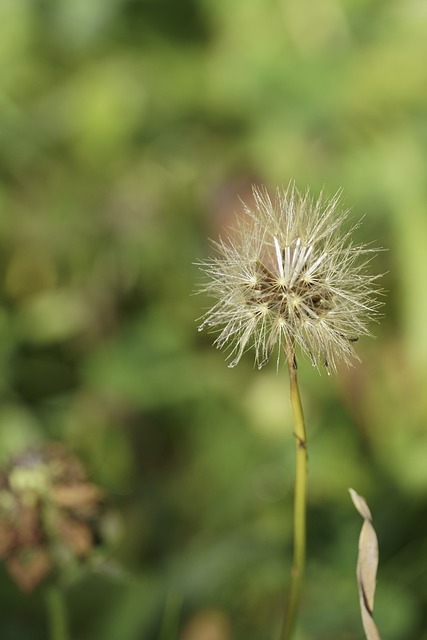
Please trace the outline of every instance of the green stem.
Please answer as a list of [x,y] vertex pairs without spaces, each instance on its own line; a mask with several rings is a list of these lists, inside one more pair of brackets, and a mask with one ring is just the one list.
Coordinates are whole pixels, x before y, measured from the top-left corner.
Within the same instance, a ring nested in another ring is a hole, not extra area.
[[182,605],[182,598],[178,595],[176,591],[171,591],[167,596],[164,613],[159,636],[159,640],[169,640],[172,638],[178,638],[179,621]]
[[48,617],[50,640],[68,640],[69,636],[68,631],[68,626],[66,606],[63,591],[57,586],[52,586],[48,588],[46,596],[46,602]]
[[282,640],[291,640],[296,621],[300,599],[305,561],[306,533],[307,476],[307,445],[305,424],[297,378],[296,366],[293,354],[288,354],[288,364],[290,380],[290,396],[295,428],[296,455],[294,501],[294,546],[289,599],[284,620],[282,634]]

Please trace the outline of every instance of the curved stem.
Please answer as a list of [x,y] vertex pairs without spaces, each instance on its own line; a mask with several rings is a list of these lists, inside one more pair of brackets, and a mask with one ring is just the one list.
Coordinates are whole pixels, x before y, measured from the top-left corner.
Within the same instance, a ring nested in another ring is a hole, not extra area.
[[67,615],[65,601],[63,591],[57,586],[52,586],[48,588],[46,595],[46,604],[47,608],[50,637],[51,640],[68,640],[69,636],[68,632]]
[[294,547],[289,599],[284,620],[282,634],[282,640],[290,640],[294,629],[299,605],[305,562],[306,532],[307,477],[307,445],[305,423],[297,379],[296,362],[293,354],[287,354],[290,382],[290,396],[295,428],[296,455],[294,501]]

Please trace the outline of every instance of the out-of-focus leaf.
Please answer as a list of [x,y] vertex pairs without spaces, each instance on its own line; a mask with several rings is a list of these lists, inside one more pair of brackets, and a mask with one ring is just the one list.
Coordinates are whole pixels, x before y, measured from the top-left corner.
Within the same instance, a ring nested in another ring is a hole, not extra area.
[[24,305],[17,319],[17,326],[24,337],[28,340],[35,343],[46,343],[69,339],[83,330],[88,322],[89,314],[85,301],[80,292],[65,288],[41,293],[34,297]]
[[362,620],[367,640],[381,640],[378,630],[373,619],[374,598],[376,585],[376,578],[378,563],[378,541],[376,533],[372,524],[372,515],[366,502],[354,489],[349,489],[351,497],[356,508],[364,520],[359,540],[359,546],[357,566],[357,579]]

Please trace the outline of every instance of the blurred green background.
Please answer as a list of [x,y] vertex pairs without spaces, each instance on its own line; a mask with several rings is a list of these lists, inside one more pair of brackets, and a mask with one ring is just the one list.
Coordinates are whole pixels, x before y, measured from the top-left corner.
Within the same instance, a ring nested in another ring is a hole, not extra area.
[[[90,571],[69,587],[67,597],[74,640],[261,640],[277,638],[290,568],[294,447],[285,368],[277,374],[273,363],[258,373],[250,354],[232,371],[195,324],[209,301],[191,294],[201,278],[195,263],[210,251],[206,237],[217,237],[250,194],[251,184],[286,185],[293,177],[298,187],[333,194],[340,186],[355,218],[365,217],[357,239],[389,248],[378,257],[372,269],[387,272],[385,318],[374,331],[378,339],[358,344],[363,363],[330,378],[301,363],[300,377],[308,424],[310,477],[308,566],[297,640],[355,640],[363,637],[354,575],[361,520],[346,491],[350,485],[369,500],[380,542],[380,565],[376,604],[377,625],[387,640],[427,640],[427,266],[427,8],[416,0],[321,0],[0,0],[0,461],[4,462],[21,449],[44,440],[62,440],[85,460],[92,478],[107,489],[110,504],[120,516],[121,535],[108,553],[111,572]],[[22,596],[2,567],[0,574],[0,637],[9,640],[42,640],[47,634],[42,593]]]

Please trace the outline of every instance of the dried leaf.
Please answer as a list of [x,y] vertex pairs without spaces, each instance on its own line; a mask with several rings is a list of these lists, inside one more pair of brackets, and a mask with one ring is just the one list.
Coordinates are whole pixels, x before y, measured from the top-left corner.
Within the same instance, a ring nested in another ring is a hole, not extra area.
[[53,498],[57,504],[65,508],[78,511],[92,513],[96,508],[103,497],[103,493],[96,485],[86,482],[82,482],[72,485],[67,485],[63,484],[54,486],[52,489]]
[[204,609],[193,615],[185,626],[181,635],[179,636],[180,640],[231,640],[232,636],[232,631],[230,621],[228,617],[223,611],[214,609]]
[[84,556],[89,553],[93,546],[93,537],[92,532],[89,526],[82,522],[64,516],[60,518],[58,534],[59,532],[60,537],[74,552],[77,556]]
[[16,541],[16,533],[14,527],[10,524],[4,521],[0,520],[0,558],[2,559],[14,548]]
[[19,554],[13,556],[6,561],[6,565],[9,573],[23,592],[31,592],[47,575],[51,568],[51,561],[45,549],[41,547],[35,547],[21,550]]
[[373,619],[374,598],[376,583],[376,576],[378,564],[378,540],[373,526],[371,513],[368,506],[363,498],[352,489],[349,489],[350,495],[357,510],[364,519],[361,532],[359,539],[359,545],[357,567],[357,577],[362,621],[367,640],[381,640],[378,630]]

